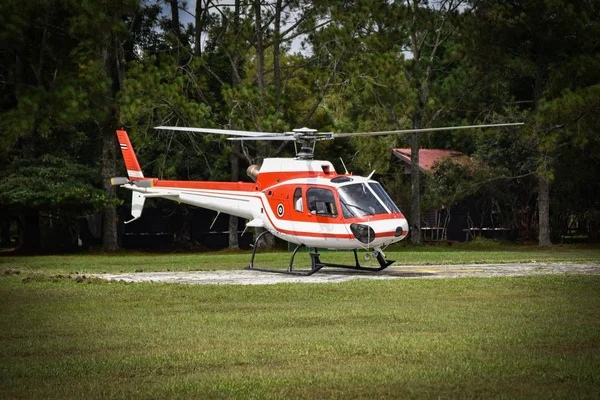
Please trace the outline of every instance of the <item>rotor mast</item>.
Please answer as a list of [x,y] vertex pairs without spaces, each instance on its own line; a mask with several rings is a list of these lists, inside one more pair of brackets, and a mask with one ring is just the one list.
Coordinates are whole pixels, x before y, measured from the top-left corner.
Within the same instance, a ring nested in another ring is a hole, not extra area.
[[[305,127],[301,128],[295,129],[292,130],[294,138],[294,146],[297,159],[304,160],[312,160],[314,157],[314,152],[316,144],[317,138],[316,134],[317,130]],[[300,145],[300,150],[298,150],[298,142]]]

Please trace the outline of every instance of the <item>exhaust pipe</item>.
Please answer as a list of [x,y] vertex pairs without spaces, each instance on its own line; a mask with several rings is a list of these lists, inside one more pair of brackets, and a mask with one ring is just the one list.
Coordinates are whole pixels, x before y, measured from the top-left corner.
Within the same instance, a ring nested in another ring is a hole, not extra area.
[[247,169],[247,174],[255,183],[257,179],[257,177],[260,171],[260,167],[257,165],[250,165]]

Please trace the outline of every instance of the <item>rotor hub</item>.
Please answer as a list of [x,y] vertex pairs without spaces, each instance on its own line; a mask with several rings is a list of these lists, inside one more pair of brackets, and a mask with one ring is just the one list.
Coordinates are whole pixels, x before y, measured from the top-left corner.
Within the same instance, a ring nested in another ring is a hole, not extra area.
[[295,133],[304,134],[313,134],[319,132],[315,129],[307,128],[308,127],[304,127],[300,128],[291,130]]

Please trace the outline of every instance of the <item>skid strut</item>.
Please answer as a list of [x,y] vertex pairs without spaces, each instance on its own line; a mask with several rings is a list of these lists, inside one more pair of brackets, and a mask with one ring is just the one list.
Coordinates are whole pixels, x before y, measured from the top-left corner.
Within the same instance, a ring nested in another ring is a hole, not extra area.
[[339,268],[362,271],[376,272],[381,271],[395,262],[391,260],[385,260],[381,252],[377,252],[377,256],[376,258],[379,263],[380,267],[364,267],[360,265],[356,249],[353,249],[355,261],[355,265],[349,265],[326,263],[321,261],[317,248],[314,249],[314,252],[309,253],[311,258],[311,269],[294,269],[293,266],[295,256],[297,252],[303,245],[298,245],[294,250],[291,256],[288,268],[287,270],[272,269],[255,267],[254,262],[256,254],[257,246],[259,239],[269,231],[264,231],[257,236],[254,244],[250,264],[244,269],[266,272],[271,272],[278,273],[301,276],[309,276],[317,272],[324,267],[330,267]]

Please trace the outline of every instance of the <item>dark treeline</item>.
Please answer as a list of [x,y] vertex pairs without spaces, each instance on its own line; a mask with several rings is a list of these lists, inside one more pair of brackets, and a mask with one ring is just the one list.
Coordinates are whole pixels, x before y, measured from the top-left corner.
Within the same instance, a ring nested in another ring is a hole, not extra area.
[[[317,156],[340,167],[340,155],[353,173],[370,173],[373,169],[412,223],[411,241],[420,242],[421,213],[466,199],[490,210],[496,224],[513,230],[516,238],[545,246],[558,241],[574,228],[593,241],[598,239],[600,223],[600,101],[600,2],[588,0],[484,0],[480,1],[300,0],[203,0],[185,2],[176,0],[4,0],[0,5],[0,169],[1,245],[17,245],[24,251],[72,250],[93,229],[105,251],[118,249],[119,205],[127,203],[127,193],[116,193],[108,178],[125,174],[115,137],[115,128],[127,128],[146,175],[165,179],[242,180],[247,166],[269,156],[290,156],[293,147],[256,143],[240,145],[220,136],[157,132],[152,128],[161,124],[266,131],[284,131],[305,126],[325,131],[350,132],[524,121],[525,127],[342,140],[320,143]],[[418,148],[456,149],[470,155],[471,163],[444,165],[432,174],[412,173],[408,181],[390,159],[393,146],[413,148],[413,160]],[[230,247],[237,247],[237,219],[230,218]],[[149,205],[180,213],[181,206],[155,200]]]

